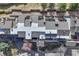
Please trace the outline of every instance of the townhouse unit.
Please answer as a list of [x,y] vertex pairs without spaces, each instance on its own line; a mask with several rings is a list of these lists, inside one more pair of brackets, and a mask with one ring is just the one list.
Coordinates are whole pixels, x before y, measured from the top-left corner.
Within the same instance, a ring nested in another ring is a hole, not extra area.
[[[11,45],[12,45],[13,48],[14,46],[19,49],[19,47],[20,49],[23,43],[23,39],[25,38],[21,37],[17,37],[19,36],[16,34],[12,34],[11,36],[10,31],[15,25],[15,18],[13,17],[5,18],[7,17],[0,17],[0,42],[7,42]],[[15,44],[13,47],[14,42]],[[13,43],[10,43],[11,42]]]
[[79,33],[79,22],[78,18],[76,18],[72,17],[71,24],[70,28],[71,26],[71,37],[74,41],[78,41]]

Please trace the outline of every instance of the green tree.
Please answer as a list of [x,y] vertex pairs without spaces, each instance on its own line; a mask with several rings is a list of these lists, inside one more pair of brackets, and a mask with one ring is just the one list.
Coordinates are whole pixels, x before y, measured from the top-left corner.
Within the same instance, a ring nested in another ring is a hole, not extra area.
[[74,3],[70,4],[70,5],[69,9],[75,11],[73,10],[77,10],[79,6],[79,4],[77,3]]
[[4,49],[9,47],[10,46],[6,43],[2,42],[0,44],[0,51],[4,51]]
[[60,3],[59,6],[59,10],[64,11],[66,11],[67,4],[65,3]]
[[[49,3],[49,6],[48,7],[50,10],[54,9],[55,3]],[[50,15],[52,15],[52,12],[49,12]]]
[[47,3],[42,3],[41,5],[44,11],[47,7]]
[[49,8],[52,9],[54,8],[55,4],[56,3],[49,3]]

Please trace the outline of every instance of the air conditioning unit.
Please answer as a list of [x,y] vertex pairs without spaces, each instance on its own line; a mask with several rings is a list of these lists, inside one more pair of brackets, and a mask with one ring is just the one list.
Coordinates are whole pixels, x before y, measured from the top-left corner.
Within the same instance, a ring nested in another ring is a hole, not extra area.
[[44,41],[38,41],[37,43],[37,47],[44,47]]
[[45,35],[40,35],[39,39],[40,38],[41,39],[45,39]]

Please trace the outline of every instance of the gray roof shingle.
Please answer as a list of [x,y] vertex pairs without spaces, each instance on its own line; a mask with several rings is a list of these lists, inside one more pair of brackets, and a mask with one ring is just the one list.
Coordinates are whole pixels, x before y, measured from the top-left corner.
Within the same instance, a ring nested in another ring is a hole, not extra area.
[[44,27],[45,25],[45,24],[44,20],[40,20],[39,22],[38,20],[38,27]]
[[8,28],[6,29],[11,28],[12,24],[12,21],[5,21],[4,23],[0,22],[0,28]]
[[38,23],[38,15],[32,15],[30,16],[32,21],[32,22],[37,23]]
[[74,27],[76,23],[75,24],[76,20],[75,18],[71,18],[70,22],[70,26],[73,27]]
[[51,29],[49,30],[53,29],[57,29],[56,25],[55,27],[55,22],[46,21],[46,29]]
[[24,26],[30,27],[31,25],[31,21],[29,21],[25,20],[24,22]]
[[69,26],[67,22],[58,22],[59,26],[58,24],[58,30],[69,30]]
[[24,23],[24,22],[26,15],[18,15],[20,16],[16,19],[18,19],[18,23]]

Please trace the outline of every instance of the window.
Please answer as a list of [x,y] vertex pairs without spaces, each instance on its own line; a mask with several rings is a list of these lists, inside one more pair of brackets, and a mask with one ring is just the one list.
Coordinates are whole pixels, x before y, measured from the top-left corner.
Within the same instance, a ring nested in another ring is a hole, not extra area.
[[28,36],[30,36],[30,33],[28,33]]
[[38,19],[38,20],[42,20],[43,18],[43,16],[39,16]]
[[77,39],[77,36],[75,35],[71,35],[72,40],[73,39]]
[[44,22],[44,26],[46,23],[47,22]]
[[33,40],[37,40],[39,38],[35,37],[32,37]]
[[55,24],[56,27],[58,27],[58,24]]
[[26,19],[30,19],[30,16],[26,16],[25,20]]
[[30,23],[30,27],[32,23],[32,22],[31,20]]
[[64,18],[70,18],[70,16],[64,16]]
[[76,47],[79,47],[79,43],[78,44],[77,42]]
[[73,22],[76,23],[76,21]]

